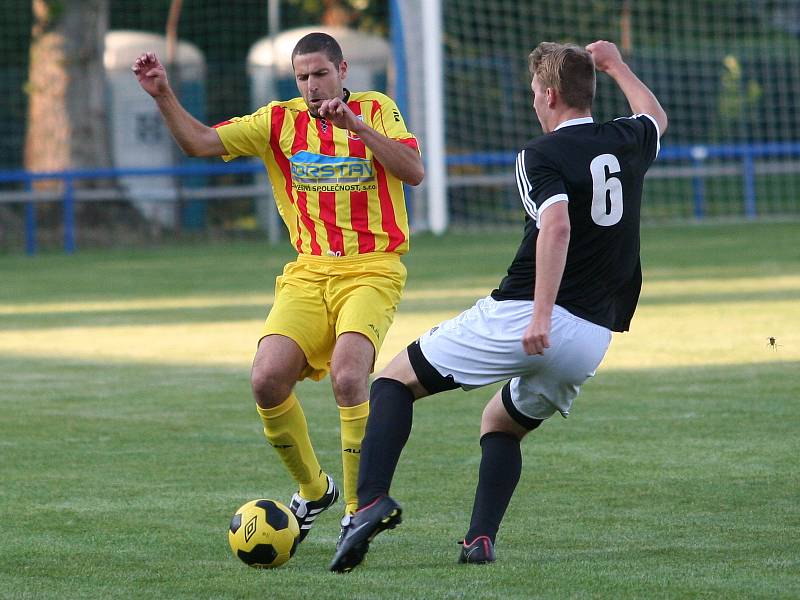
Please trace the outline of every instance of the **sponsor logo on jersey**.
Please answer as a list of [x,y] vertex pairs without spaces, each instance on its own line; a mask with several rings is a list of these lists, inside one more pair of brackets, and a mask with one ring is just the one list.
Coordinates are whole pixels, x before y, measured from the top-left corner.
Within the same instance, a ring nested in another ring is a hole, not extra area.
[[354,157],[339,157],[316,154],[306,151],[302,151],[297,153],[290,158],[292,179],[294,187],[301,191],[356,191],[375,188],[375,169],[370,160]]

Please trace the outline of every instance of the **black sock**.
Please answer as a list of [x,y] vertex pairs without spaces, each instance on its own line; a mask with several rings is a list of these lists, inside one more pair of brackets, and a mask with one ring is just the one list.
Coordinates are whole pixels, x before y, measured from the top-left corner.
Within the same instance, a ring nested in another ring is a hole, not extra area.
[[408,439],[412,427],[414,398],[412,392],[402,383],[394,379],[378,378],[372,384],[370,391],[370,412],[361,449],[357,493],[360,507],[365,506],[380,496],[388,494],[392,479],[403,448]]
[[499,432],[490,432],[481,437],[482,456],[479,471],[479,479],[476,491],[469,531],[465,537],[468,543],[480,536],[488,536],[494,543],[500,524],[520,477],[522,464],[522,459],[519,438],[510,434]]

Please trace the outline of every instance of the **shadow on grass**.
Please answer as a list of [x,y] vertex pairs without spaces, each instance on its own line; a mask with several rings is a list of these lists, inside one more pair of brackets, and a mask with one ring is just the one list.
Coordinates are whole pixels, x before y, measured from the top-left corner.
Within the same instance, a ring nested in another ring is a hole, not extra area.
[[[11,314],[3,315],[2,331],[38,330],[54,328],[78,328],[82,327],[148,325],[194,323],[222,323],[256,319],[264,319],[272,304],[226,304],[222,302],[215,305],[199,307],[154,308],[111,310],[42,311],[34,314]],[[765,279],[764,289],[760,291],[733,292],[723,293],[708,292],[662,295],[649,297],[645,294],[640,301],[640,306],[727,304],[761,302],[800,301],[800,290],[769,290],[769,279]],[[411,314],[435,311],[456,311],[454,305],[462,308],[469,307],[478,298],[473,291],[462,293],[455,289],[445,298],[403,299],[398,314]],[[486,295],[492,290],[487,288]]]

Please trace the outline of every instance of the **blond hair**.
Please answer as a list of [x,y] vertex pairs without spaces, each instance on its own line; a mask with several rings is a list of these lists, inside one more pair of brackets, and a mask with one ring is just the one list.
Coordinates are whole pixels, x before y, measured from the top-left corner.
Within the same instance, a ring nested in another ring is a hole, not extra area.
[[596,84],[594,63],[590,53],[583,48],[573,44],[562,44],[551,42],[542,42],[528,55],[529,70],[532,77],[536,76],[545,88],[553,88],[558,90],[565,103],[570,107],[583,110],[591,108],[595,93]]

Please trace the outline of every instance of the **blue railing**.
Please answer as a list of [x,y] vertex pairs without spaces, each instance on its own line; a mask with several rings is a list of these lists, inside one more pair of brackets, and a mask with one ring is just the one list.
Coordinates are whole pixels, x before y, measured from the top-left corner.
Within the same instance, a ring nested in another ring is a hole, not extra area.
[[[264,171],[263,164],[257,161],[241,160],[229,164],[200,162],[196,164],[171,167],[145,168],[115,168],[68,170],[55,172],[30,172],[23,170],[0,171],[0,184],[9,183],[23,183],[26,191],[31,191],[35,181],[60,180],[64,182],[62,209],[64,233],[64,251],[70,255],[76,250],[75,233],[75,180],[117,179],[121,177],[142,176],[160,176],[183,177],[241,174],[252,174]],[[25,245],[27,254],[31,255],[36,253],[36,234],[37,228],[34,202],[26,202],[25,207]]]
[[[741,173],[743,189],[744,213],[747,218],[757,217],[755,174],[756,176],[755,161],[759,159],[778,158],[800,158],[800,142],[769,142],[752,144],[690,145],[681,145],[662,147],[657,162],[685,162],[697,168],[697,172],[692,177],[694,216],[701,219],[705,212],[705,187],[702,167],[709,160],[741,161],[742,166]],[[447,156],[447,166],[510,166],[516,161],[517,152],[480,152]]]
[[[113,168],[34,173],[22,170],[0,171],[0,184],[22,183],[25,190],[31,191],[34,182],[45,180],[60,180],[64,182],[62,202],[64,233],[64,250],[68,253],[75,252],[75,181],[90,179],[116,179],[122,177],[155,176],[183,177],[262,173],[264,168],[259,161],[239,160],[228,164],[207,162],[173,167],[147,168]],[[773,142],[752,144],[694,145],[666,146],[661,149],[657,163],[672,162],[686,163],[697,168],[692,175],[694,211],[696,218],[702,218],[705,211],[705,191],[703,165],[710,160],[740,161],[743,187],[744,215],[749,218],[757,217],[756,191],[755,178],[756,174],[755,161],[759,159],[800,157],[800,142]],[[516,151],[484,152],[450,155],[446,159],[447,166],[503,166],[512,167],[516,159]],[[28,255],[36,252],[36,218],[33,202],[27,202],[25,208],[25,244]]]

